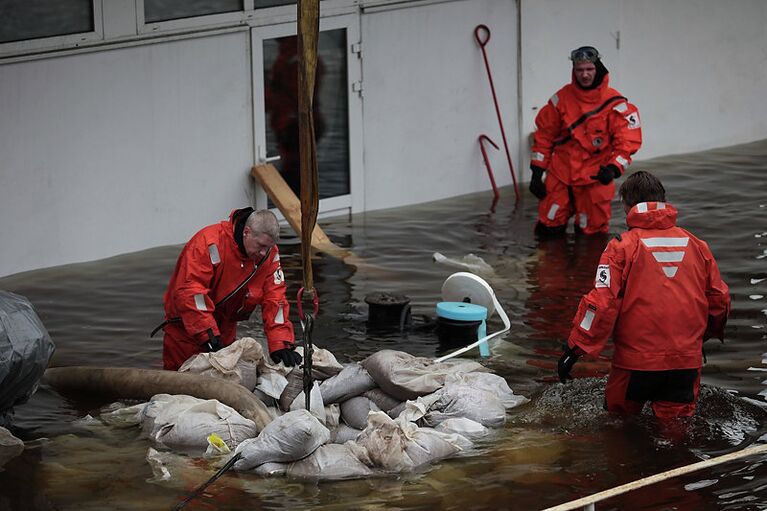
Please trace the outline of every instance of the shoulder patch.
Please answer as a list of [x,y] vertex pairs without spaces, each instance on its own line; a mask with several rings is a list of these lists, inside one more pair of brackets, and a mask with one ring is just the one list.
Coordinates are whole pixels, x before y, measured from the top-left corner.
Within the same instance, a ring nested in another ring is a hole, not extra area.
[[610,269],[609,265],[598,265],[597,271],[595,279],[595,288],[610,288]]
[[281,267],[278,267],[273,274],[273,281],[275,285],[279,285],[283,283],[284,281],[284,275],[282,271]]
[[628,129],[636,129],[641,127],[641,125],[638,112],[635,111],[624,117],[628,124]]

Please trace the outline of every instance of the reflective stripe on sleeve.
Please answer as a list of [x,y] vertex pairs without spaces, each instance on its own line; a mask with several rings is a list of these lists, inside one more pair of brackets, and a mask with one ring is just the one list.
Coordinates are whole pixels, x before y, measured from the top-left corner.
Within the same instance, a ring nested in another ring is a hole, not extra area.
[[595,316],[594,312],[590,310],[586,310],[584,317],[579,326],[584,330],[589,331],[592,325]]
[[557,106],[559,101],[557,94],[555,94],[550,98],[550,102],[555,106]]
[[533,152],[531,158],[532,160],[537,161],[542,161],[544,160],[544,156],[542,153],[538,152]]
[[204,295],[202,294],[197,294],[194,296],[195,304],[198,310],[203,311],[207,311],[207,308]]
[[550,220],[553,220],[560,206],[557,204],[552,204],[547,214],[547,218]]
[[208,249],[210,258],[213,265],[219,264],[221,261],[219,252],[217,246],[214,244],[210,244],[209,246],[208,244]]
[[276,314],[275,313],[274,322],[277,324],[284,324],[285,322],[284,316],[283,307],[284,306],[280,305]]
[[624,158],[621,156],[617,156],[616,159],[617,162],[625,169],[628,164],[628,160]]

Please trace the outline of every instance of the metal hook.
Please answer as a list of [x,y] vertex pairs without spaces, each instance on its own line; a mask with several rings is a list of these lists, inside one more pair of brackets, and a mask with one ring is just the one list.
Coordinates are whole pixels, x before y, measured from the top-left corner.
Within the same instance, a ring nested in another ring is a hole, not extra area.
[[[489,42],[491,34],[489,29],[485,24],[477,25],[474,31],[475,38],[478,44],[483,47]],[[483,39],[480,32],[484,32],[486,34],[486,38]]]

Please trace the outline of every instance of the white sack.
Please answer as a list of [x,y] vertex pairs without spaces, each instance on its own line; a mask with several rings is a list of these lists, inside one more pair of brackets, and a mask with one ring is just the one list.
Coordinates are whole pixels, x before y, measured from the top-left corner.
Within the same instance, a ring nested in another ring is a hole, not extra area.
[[477,422],[467,418],[460,417],[458,418],[451,418],[442,422],[435,427],[436,430],[445,433],[455,433],[463,436],[469,439],[476,439],[486,436],[489,432],[488,428]]
[[436,362],[430,358],[413,356],[404,352],[391,350],[382,350],[368,357],[361,364],[368,372],[377,385],[387,394],[402,401],[408,400],[432,393],[444,385],[446,376],[453,373],[487,372],[488,370],[477,362],[458,359],[452,359],[442,362]]
[[222,379],[240,384],[252,391],[257,385],[257,368],[264,358],[263,348],[258,341],[249,337],[244,337],[216,352],[198,354],[190,358],[179,368],[177,372],[188,372],[210,377]]
[[343,401],[359,395],[377,386],[366,369],[357,363],[352,363],[344,366],[343,370],[336,375],[322,382],[320,389],[325,405]]
[[19,455],[24,449],[24,445],[23,441],[14,436],[6,429],[0,426],[0,468],[13,458]]
[[447,386],[454,384],[461,384],[487,391],[498,397],[507,409],[513,408],[530,400],[523,396],[515,395],[504,378],[494,373],[486,373],[474,372],[472,373],[457,373],[451,374],[446,377],[445,384]]
[[335,444],[343,444],[349,441],[355,441],[359,435],[362,431],[362,430],[350,427],[344,424],[340,424],[340,425],[331,431],[331,442]]
[[357,396],[341,403],[340,407],[341,413],[341,418],[343,422],[353,428],[361,430],[367,427],[368,413],[372,411],[381,411],[379,407],[368,398],[361,396]]
[[348,444],[330,444],[321,446],[311,455],[290,465],[286,475],[293,477],[305,479],[330,480],[337,480],[369,477],[373,471],[361,461],[357,455],[362,450],[358,447],[352,447],[353,443]]
[[[319,387],[319,383],[314,380],[312,389],[310,392],[310,412],[319,419],[322,424],[326,424],[325,406],[324,405]],[[289,410],[292,411],[300,409],[305,409],[306,402],[305,401],[305,395],[304,391],[301,391],[291,404]]]
[[207,449],[208,444],[207,437],[212,433],[216,434],[232,449],[243,441],[255,437],[258,433],[256,425],[252,420],[244,418],[234,409],[216,400],[205,400],[183,395],[158,394],[141,410],[142,428],[153,441],[170,448],[178,447]]
[[399,406],[402,402],[402,401],[387,394],[381,389],[376,387],[361,394],[372,401],[383,411],[389,412],[391,410]]
[[435,426],[448,419],[462,417],[468,418],[489,428],[501,428],[506,422],[506,409],[500,398],[496,395],[483,389],[463,384],[449,384],[434,394],[437,399],[429,405],[428,410],[424,417],[426,425]]
[[246,471],[268,462],[292,462],[307,456],[316,450],[319,446],[328,442],[330,437],[330,431],[318,421],[308,410],[295,410],[275,419],[264,428],[257,438],[249,439],[241,443],[237,448],[236,452],[242,454],[242,458],[236,462],[233,468],[239,471]]
[[371,412],[368,419],[368,426],[357,438],[357,444],[365,448],[372,463],[376,466],[388,471],[397,472],[410,471],[428,463],[432,463],[455,454],[461,450],[460,446],[450,442],[451,436],[426,428],[421,429],[413,423],[402,420],[393,420],[383,412]]

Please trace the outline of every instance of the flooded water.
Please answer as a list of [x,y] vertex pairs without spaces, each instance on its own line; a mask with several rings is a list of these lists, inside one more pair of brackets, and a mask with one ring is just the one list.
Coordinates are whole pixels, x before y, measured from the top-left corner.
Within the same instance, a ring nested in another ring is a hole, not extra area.
[[[701,410],[683,440],[671,441],[648,416],[627,422],[610,418],[601,410],[603,377],[610,365],[606,360],[580,361],[574,372],[577,379],[564,387],[556,381],[554,367],[580,296],[591,287],[596,262],[608,238],[574,237],[539,244],[532,235],[536,203],[528,193],[517,207],[508,188],[492,212],[490,193],[322,222],[329,236],[375,267],[356,268],[325,256],[313,261],[321,307],[313,337],[316,344],[332,350],[341,362],[360,360],[379,349],[390,348],[431,357],[445,352],[432,332],[418,326],[433,317],[442,282],[455,270],[431,262],[433,251],[458,258],[473,252],[496,269],[489,281],[512,322],[511,332],[484,363],[506,378],[513,389],[533,401],[511,411],[506,427],[464,456],[444,461],[421,473],[354,481],[319,483],[230,473],[220,479],[189,509],[451,509],[541,509],[718,454],[759,437],[767,424],[767,412],[755,403],[764,403],[767,319],[767,140],[742,146],[639,163],[633,168],[652,170],[663,179],[669,200],[680,210],[679,223],[709,243],[733,296],[733,308],[724,343],[708,342]],[[173,483],[155,482],[145,456],[150,445],[136,430],[115,430],[82,418],[97,414],[101,405],[86,396],[65,398],[42,386],[27,404],[17,407],[11,431],[27,442],[27,449],[0,471],[0,509],[170,509],[213,471],[202,463],[186,460]],[[0,279],[0,288],[29,297],[57,346],[52,364],[161,368],[161,341],[147,335],[162,318],[162,294],[181,247],[174,245],[90,263],[24,273]],[[753,457],[664,482],[597,504],[597,509],[663,509],[728,510],[767,509],[767,457]],[[380,290],[410,296],[415,323],[404,331],[367,331],[365,296]],[[280,246],[292,297],[301,283],[300,255],[294,239]],[[624,215],[615,202],[611,233],[623,231]],[[262,338],[257,321],[241,324],[240,334]],[[489,333],[502,327],[497,316],[488,325]]]

